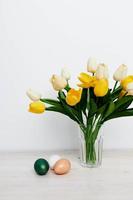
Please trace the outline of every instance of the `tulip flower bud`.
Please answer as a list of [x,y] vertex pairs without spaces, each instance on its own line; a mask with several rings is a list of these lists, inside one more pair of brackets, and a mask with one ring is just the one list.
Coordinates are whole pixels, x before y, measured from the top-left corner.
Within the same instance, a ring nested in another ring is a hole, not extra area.
[[124,79],[127,75],[127,66],[123,64],[122,65],[121,64],[115,72],[113,76],[114,80],[116,81],[120,81]]
[[31,89],[29,89],[26,93],[29,98],[33,101],[39,101],[42,95],[40,93],[36,92]]
[[37,102],[32,102],[29,106],[29,112],[36,113],[36,114],[40,114],[44,112],[46,108],[44,103],[43,103],[39,101],[35,101]]
[[88,60],[87,65],[87,71],[93,73],[95,73],[97,68],[97,62],[95,58],[90,57]]
[[102,79],[98,80],[98,81],[95,87],[94,88],[94,94],[98,97],[102,97],[106,95],[108,91],[109,86],[108,81],[107,79]]
[[70,80],[71,76],[70,73],[66,67],[64,68],[62,68],[61,75],[61,76],[67,80],[67,81]]
[[82,93],[82,89],[80,88],[79,90],[71,89],[69,90],[67,94],[66,99],[67,104],[71,106],[75,106],[76,104],[80,102]]
[[65,78],[62,77],[57,75],[53,75],[51,79],[52,87],[53,85],[54,90],[59,91],[63,89],[67,86],[67,82]]
[[108,79],[108,69],[107,65],[103,64],[99,64],[96,71],[96,78],[99,79]]

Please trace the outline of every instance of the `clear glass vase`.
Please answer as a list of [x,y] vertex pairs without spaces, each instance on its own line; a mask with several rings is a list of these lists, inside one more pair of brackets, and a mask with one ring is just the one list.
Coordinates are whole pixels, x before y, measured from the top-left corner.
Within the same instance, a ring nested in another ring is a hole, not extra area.
[[[84,132],[80,129],[79,131],[79,135],[80,153],[80,161],[82,166],[85,167],[91,168],[95,167],[99,167],[101,165],[102,161],[103,142],[103,139],[99,132],[100,128],[100,125],[95,126],[97,127],[93,127],[93,133],[91,130],[88,134]],[[96,137],[90,137],[90,135],[96,135]]]

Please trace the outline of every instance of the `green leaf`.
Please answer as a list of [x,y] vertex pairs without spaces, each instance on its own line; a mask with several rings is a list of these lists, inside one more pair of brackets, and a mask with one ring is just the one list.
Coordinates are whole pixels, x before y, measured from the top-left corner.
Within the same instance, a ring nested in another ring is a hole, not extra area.
[[81,99],[79,103],[75,106],[74,107],[78,112],[81,118],[82,118],[82,111],[86,117],[87,114],[86,112],[87,104],[87,99],[88,93],[88,89],[84,88],[82,91]]
[[67,86],[64,88],[67,92],[71,89],[68,83]]
[[126,117],[133,116],[133,108],[129,109],[128,109],[124,111],[118,112],[116,112],[112,114],[104,120],[104,122],[112,119],[122,117]]
[[48,111],[52,111],[61,113],[66,115],[67,114],[62,107],[58,107],[50,106],[51,107],[46,107],[47,112]]
[[[45,109],[48,111],[52,111],[61,113],[66,115],[72,119],[73,120],[77,122],[77,121],[69,112],[68,114],[68,110],[67,112],[65,108],[64,110],[64,107],[61,102],[56,100],[50,99],[40,99],[41,101],[48,104],[52,105],[54,106],[48,107]],[[61,97],[64,102],[65,96],[65,95],[62,91],[61,96]]]
[[97,97],[97,102],[96,100],[97,106],[99,108],[110,102],[111,98],[111,92],[110,91],[112,90],[109,89],[107,94],[105,96],[101,97]]
[[123,110],[127,108],[128,108],[130,104],[131,104],[133,100],[133,96],[126,96],[122,97],[122,98],[117,100],[116,102],[115,100],[115,112],[116,110],[119,111]]
[[104,118],[108,117],[108,116],[114,112],[115,108],[115,103],[112,101],[111,101],[108,106],[106,111],[104,115]]
[[48,104],[56,106],[61,105],[59,101],[51,99],[40,99],[40,101],[41,101]]
[[65,115],[73,120],[77,122],[71,115],[67,115],[69,114],[64,110],[65,109],[61,107],[57,107],[51,106],[52,107],[48,107],[47,106],[46,111],[51,111],[60,113]]
[[122,92],[122,87],[120,86],[114,90],[111,95],[112,100],[114,100],[118,98],[119,97],[121,90]]
[[[112,102],[112,104],[111,113],[107,115],[103,118],[103,121],[105,121],[112,118],[115,118],[115,116],[118,117],[120,112],[122,115],[123,114],[132,102],[133,100],[133,96],[126,96],[122,97],[123,98],[117,100],[117,101],[114,102],[114,106]],[[124,112],[122,113],[121,112],[122,110]]]
[[132,101],[131,99],[130,101],[129,101],[122,106],[118,107],[120,108],[116,110],[118,111],[122,111],[126,109],[131,105]]
[[66,102],[66,100],[65,95],[63,91],[59,91],[58,95],[60,95],[58,97],[65,111],[66,113],[67,111],[68,116],[78,123],[82,123],[83,122],[81,114],[79,114],[77,110],[74,109],[76,108],[69,106]]
[[96,97],[96,99],[92,96],[90,99],[90,101],[88,109],[90,110],[89,117],[91,117],[95,114],[97,113],[98,114],[103,114],[106,108],[107,108],[108,102],[108,100],[109,102],[111,97],[110,96],[110,91],[108,91],[108,94],[106,96],[102,97]]
[[104,114],[105,111],[108,105],[108,103],[105,104],[99,108],[98,107],[97,113],[100,114]]
[[66,96],[64,92],[63,91],[59,91],[58,93],[59,97],[59,101],[60,100],[66,101]]
[[89,88],[89,94],[90,98],[93,98],[96,103],[97,99],[97,98],[94,93],[94,88],[90,87],[92,88]]
[[85,112],[87,104],[87,90],[89,89],[84,88],[82,91],[81,99],[79,103],[76,105],[79,106],[80,110],[84,110],[82,111]]
[[63,109],[59,109],[53,106],[46,108],[47,111],[51,111],[58,112],[65,115],[74,121],[77,122],[72,116],[68,115],[68,113],[63,110],[65,109],[61,110]]
[[91,98],[90,99],[88,110],[89,112],[88,117],[90,117],[95,114],[93,113],[96,113],[97,111],[97,105],[94,100],[95,99]]

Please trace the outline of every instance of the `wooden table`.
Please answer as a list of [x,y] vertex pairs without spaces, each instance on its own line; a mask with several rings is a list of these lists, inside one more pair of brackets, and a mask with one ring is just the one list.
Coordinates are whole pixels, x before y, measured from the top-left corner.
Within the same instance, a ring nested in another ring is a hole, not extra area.
[[56,152],[66,158],[70,159],[72,164],[72,168],[70,173],[62,176],[56,175],[51,171],[45,176],[39,176],[34,173],[33,167],[34,161],[38,158],[42,157],[47,159],[53,152],[42,152],[8,153],[0,153],[0,200],[133,200],[133,150],[128,150],[124,151],[105,151],[103,154],[103,160],[102,167],[90,169],[81,167],[79,163],[78,154],[76,151],[68,151]]

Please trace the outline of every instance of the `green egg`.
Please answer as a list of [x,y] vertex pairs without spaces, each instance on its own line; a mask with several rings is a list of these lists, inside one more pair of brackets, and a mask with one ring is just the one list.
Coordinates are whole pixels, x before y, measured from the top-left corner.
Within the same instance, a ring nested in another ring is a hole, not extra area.
[[48,161],[42,158],[41,158],[37,160],[36,160],[34,164],[34,168],[35,172],[39,175],[43,175],[47,174],[47,173],[49,169],[49,165]]

